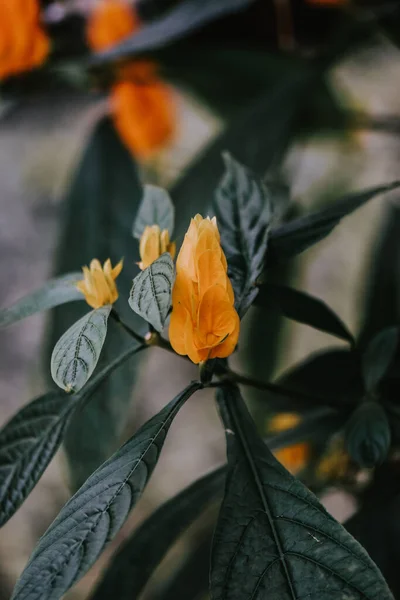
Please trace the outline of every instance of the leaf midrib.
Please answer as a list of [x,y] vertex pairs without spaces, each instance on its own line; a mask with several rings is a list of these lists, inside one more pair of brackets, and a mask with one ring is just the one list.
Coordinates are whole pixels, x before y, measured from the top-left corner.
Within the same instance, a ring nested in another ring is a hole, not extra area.
[[269,522],[279,554],[279,559],[284,569],[291,595],[293,600],[297,600],[297,595],[294,590],[290,576],[288,567],[282,545],[267,498],[264,491],[261,479],[245,435],[242,428],[241,424],[235,409],[232,405],[227,404],[227,408],[235,425],[236,431],[238,432],[241,444],[247,461],[254,478],[254,483],[262,502],[264,510]]

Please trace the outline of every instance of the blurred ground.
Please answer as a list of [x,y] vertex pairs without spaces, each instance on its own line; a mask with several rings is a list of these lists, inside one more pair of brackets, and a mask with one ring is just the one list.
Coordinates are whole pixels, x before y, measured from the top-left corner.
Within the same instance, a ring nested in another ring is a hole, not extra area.
[[[0,305],[5,306],[44,282],[51,271],[52,255],[56,245],[60,200],[89,131],[101,108],[90,99],[76,96],[54,100],[44,99],[16,109],[0,122]],[[371,238],[379,225],[383,204],[379,198],[345,220],[330,237],[298,260],[298,275],[294,284],[328,301],[354,332],[361,316],[359,308],[365,290],[364,277],[371,250]],[[293,182],[293,198],[312,207],[320,193],[340,184],[355,190],[398,178],[399,141],[393,135],[361,134],[341,144],[319,140],[312,144],[295,148],[288,159],[286,168]],[[130,523],[133,527],[158,504],[223,458],[223,438],[210,394],[203,392],[185,407],[174,423],[152,480]],[[68,496],[63,473],[62,454],[59,453],[32,494],[17,514],[2,530],[0,541],[0,600],[6,600],[38,537],[50,523]],[[38,359],[44,320],[41,314],[1,332],[0,391],[0,424],[42,390]],[[394,82],[400,78],[400,54],[386,47],[372,57],[360,57],[334,74],[339,90],[351,94],[362,107],[386,114],[397,114],[400,109],[400,102]],[[132,410],[136,426],[153,414],[179,391],[196,372],[187,363],[156,349],[149,356],[142,373]],[[220,124],[207,113],[182,101],[181,131],[175,148],[160,159],[161,181],[166,184],[179,170],[181,165]],[[285,328],[285,351],[281,361],[281,369],[317,348],[337,343],[334,339],[302,326]],[[327,506],[335,515],[344,518],[350,507],[344,498],[331,495]],[[101,565],[96,566],[69,597],[82,599]],[[157,379],[153,376],[156,365]]]

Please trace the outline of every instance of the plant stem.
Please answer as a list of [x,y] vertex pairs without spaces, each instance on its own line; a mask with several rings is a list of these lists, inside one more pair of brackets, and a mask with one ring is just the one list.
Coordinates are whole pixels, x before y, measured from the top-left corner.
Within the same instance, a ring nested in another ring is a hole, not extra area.
[[148,345],[148,343],[146,339],[138,334],[125,323],[122,321],[119,315],[113,307],[111,311],[111,316],[130,336],[141,344],[144,345]]

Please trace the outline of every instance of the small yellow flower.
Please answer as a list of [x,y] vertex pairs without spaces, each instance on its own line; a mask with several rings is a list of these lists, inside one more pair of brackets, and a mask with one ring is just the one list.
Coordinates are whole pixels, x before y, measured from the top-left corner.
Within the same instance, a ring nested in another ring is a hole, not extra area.
[[90,268],[84,265],[83,269],[84,279],[78,283],[76,287],[84,294],[86,301],[92,308],[96,309],[108,304],[113,304],[118,298],[118,292],[115,281],[122,269],[123,263],[122,259],[113,269],[109,258],[102,267],[98,259],[93,259],[90,264]]
[[[310,445],[304,442],[291,445],[287,447],[277,450],[274,454],[277,459],[289,471],[293,474],[299,473],[306,466],[310,456]],[[300,423],[301,419],[299,415],[292,413],[283,413],[273,416],[269,423],[269,431],[272,433],[278,433],[294,427]]]
[[139,249],[141,260],[138,265],[141,270],[145,269],[164,253],[168,252],[174,259],[176,251],[176,246],[174,242],[170,242],[169,233],[167,229],[161,231],[159,225],[154,225],[152,226],[146,226],[141,237]]
[[179,253],[176,264],[176,278],[173,290],[172,303],[172,312],[169,331],[171,345],[179,355],[188,355],[191,361],[197,364],[211,358],[225,358],[234,352],[239,337],[240,321],[234,306],[234,293],[227,272],[227,262],[220,243],[220,236],[215,218],[204,218],[198,214],[192,220]]

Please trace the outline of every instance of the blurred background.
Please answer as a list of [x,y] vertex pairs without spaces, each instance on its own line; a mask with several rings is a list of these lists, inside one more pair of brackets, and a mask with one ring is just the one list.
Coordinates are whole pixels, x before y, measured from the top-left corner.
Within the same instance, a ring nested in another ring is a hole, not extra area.
[[[216,142],[216,152],[226,149],[258,171],[276,173],[289,189],[293,210],[300,214],[326,205],[349,192],[399,179],[399,138],[400,20],[396,2],[387,4],[335,0],[267,0],[251,2],[220,2],[220,10],[203,19],[208,3],[169,0],[146,0],[129,6],[138,22],[120,35],[109,12],[96,33],[94,15],[107,0],[67,0],[63,2],[43,2],[39,7],[40,25],[52,46],[41,65],[30,65],[27,50],[25,70],[7,73],[7,54],[1,44],[11,26],[0,13],[0,197],[1,260],[0,265],[0,305],[4,307],[38,287],[62,267],[65,256],[74,253],[75,270],[92,258],[82,252],[80,218],[91,228],[88,207],[76,201],[70,213],[66,208],[85,152],[99,121],[108,115],[113,120],[119,142],[134,163],[139,181],[169,187],[185,222],[177,232],[179,245],[190,216],[208,209],[207,186],[198,180],[210,178],[209,190],[222,167],[204,164],[203,154]],[[290,262],[290,266],[276,273],[276,278],[327,301],[355,335],[363,324],[376,246],[390,203],[397,203],[396,195],[375,199],[344,220],[329,237]],[[224,437],[210,391],[204,391],[186,405],[175,421],[149,486],[121,534],[87,576],[68,594],[68,598],[85,599],[114,549],[154,508],[203,473],[224,461]],[[64,331],[71,322],[71,315],[54,325],[46,314],[38,314],[1,331],[0,394],[0,421],[2,425],[27,402],[49,389],[48,356],[44,349],[53,329]],[[39,536],[43,534],[71,493],[72,479],[64,448],[56,456],[31,495],[0,533],[0,600],[7,599]],[[240,348],[232,361],[239,372],[271,380],[314,351],[328,347],[341,347],[341,342],[314,329],[283,319],[265,322],[258,337],[252,328],[258,309],[252,309],[245,319]],[[118,445],[195,377],[197,368],[158,349],[151,349],[134,368],[134,381],[112,444]],[[201,548],[215,513],[214,506],[170,552],[144,597],[158,598],[170,572],[182,566],[193,547]],[[333,515],[343,521],[355,510],[352,497],[333,483],[324,493],[324,502]],[[310,63],[324,71],[316,89],[308,83],[302,94],[303,108],[294,121],[290,115],[296,105],[295,82]],[[141,104],[123,95],[123,110],[117,86],[129,80],[136,87],[163,87]],[[81,446],[71,438],[73,463],[86,461]],[[129,128],[148,119],[151,125],[140,134],[130,135]],[[132,45],[113,57],[108,50],[129,38]],[[99,177],[95,163],[86,160],[85,169],[91,178]],[[169,16],[185,4],[191,5],[180,19]],[[168,133],[151,136],[165,118]],[[259,429],[267,432],[262,409],[257,413]],[[125,264],[133,268],[138,256],[125,254]],[[167,117],[159,109],[163,101],[168,104]],[[286,127],[274,134],[280,118]],[[273,145],[273,160],[263,159]],[[99,183],[99,189],[105,191],[108,182]],[[196,176],[195,165],[204,165]],[[289,103],[288,115],[280,115]],[[247,397],[257,402],[256,393]],[[96,199],[90,200],[96,212]]]

